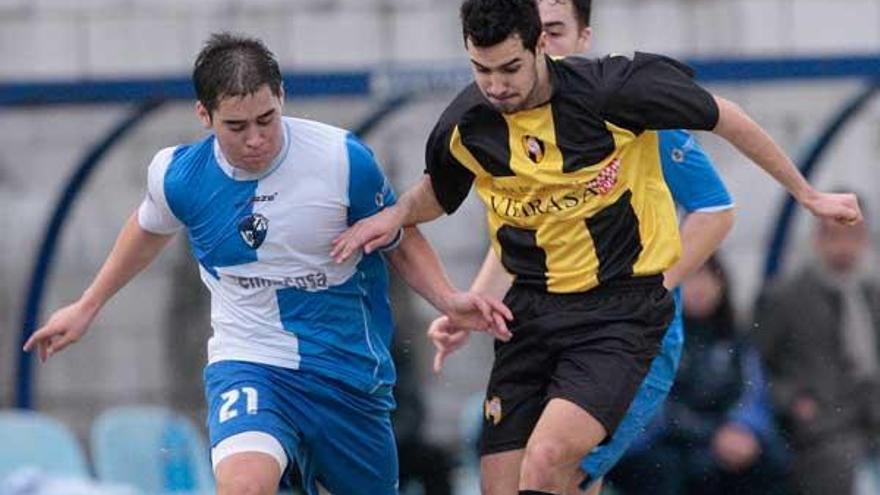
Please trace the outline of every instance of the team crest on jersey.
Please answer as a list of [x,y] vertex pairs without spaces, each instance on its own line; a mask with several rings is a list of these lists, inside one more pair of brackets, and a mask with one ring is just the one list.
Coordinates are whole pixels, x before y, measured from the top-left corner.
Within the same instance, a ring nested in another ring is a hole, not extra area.
[[545,152],[545,146],[544,142],[535,136],[525,135],[522,139],[523,146],[526,153],[531,161],[536,164],[540,163],[543,160]]
[[496,396],[484,402],[484,416],[487,421],[491,421],[493,425],[497,425],[502,420],[502,412],[501,399]]
[[253,249],[259,248],[265,240],[267,233],[269,220],[266,217],[257,213],[255,213],[242,218],[239,222],[238,227],[239,233],[246,244]]
[[684,162],[685,157],[685,153],[683,149],[679,148],[674,148],[671,152],[671,156],[672,160],[678,163],[680,163]]

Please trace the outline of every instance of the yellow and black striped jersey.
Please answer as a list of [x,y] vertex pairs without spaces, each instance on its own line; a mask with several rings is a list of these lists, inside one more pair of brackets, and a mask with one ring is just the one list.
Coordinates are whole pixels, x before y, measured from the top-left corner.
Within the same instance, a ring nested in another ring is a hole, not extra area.
[[716,126],[719,111],[713,97],[693,82],[691,69],[676,61],[657,55],[638,53],[632,58],[612,56],[597,60],[574,57],[558,60],[547,59],[552,93],[550,101],[538,107],[508,114],[494,110],[474,83],[463,90],[441,116],[427,143],[426,160],[436,197],[448,214],[456,210],[474,184],[486,207],[492,244],[506,269],[514,275],[516,284],[536,286],[553,293],[583,292],[610,280],[661,273],[677,260],[681,250],[673,201],[662,175],[656,130],[680,128],[709,130]]

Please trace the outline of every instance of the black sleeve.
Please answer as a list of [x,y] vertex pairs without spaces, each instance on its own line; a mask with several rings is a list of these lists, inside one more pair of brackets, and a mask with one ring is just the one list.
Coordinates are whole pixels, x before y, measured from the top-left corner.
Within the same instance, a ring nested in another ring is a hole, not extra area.
[[638,132],[647,129],[681,129],[712,130],[717,124],[719,111],[713,96],[693,81],[693,71],[686,65],[670,58],[659,55],[637,52],[632,60],[621,56],[608,57],[602,61],[602,107],[603,117],[616,125]]
[[441,118],[428,139],[426,147],[426,172],[430,176],[434,193],[439,203],[447,214],[453,213],[461,204],[467,196],[475,177],[473,173],[457,160],[452,154],[450,147],[450,142],[455,126],[446,122]]

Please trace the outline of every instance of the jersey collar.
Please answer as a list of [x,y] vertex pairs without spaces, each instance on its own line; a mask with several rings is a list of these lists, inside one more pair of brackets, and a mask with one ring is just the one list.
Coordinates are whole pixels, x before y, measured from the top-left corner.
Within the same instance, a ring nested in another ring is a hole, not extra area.
[[283,134],[283,142],[281,150],[271,164],[264,171],[258,172],[249,172],[235,167],[230,164],[223,153],[215,136],[213,146],[213,151],[216,162],[226,175],[234,180],[241,181],[248,181],[259,180],[274,172],[286,158],[289,151],[291,141],[290,136],[290,128],[286,119],[282,116]]

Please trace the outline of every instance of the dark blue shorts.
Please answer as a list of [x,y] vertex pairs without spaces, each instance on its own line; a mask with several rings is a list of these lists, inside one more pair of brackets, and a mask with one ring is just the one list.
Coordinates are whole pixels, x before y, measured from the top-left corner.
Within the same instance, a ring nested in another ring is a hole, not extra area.
[[391,495],[397,493],[398,477],[397,453],[390,416],[394,403],[390,393],[372,396],[339,382],[301,371],[248,362],[223,361],[209,365],[205,371],[206,398],[208,405],[208,427],[212,448],[228,437],[245,432],[262,432],[273,436],[285,450],[289,463],[299,467],[308,495],[317,495],[318,482],[332,493],[359,495]]

